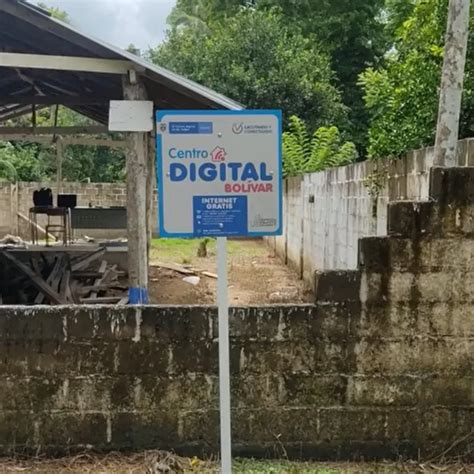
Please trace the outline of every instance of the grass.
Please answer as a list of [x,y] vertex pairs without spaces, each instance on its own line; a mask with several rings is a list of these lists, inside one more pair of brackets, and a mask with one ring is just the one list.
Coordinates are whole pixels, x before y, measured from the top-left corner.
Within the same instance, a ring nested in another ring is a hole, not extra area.
[[[199,244],[203,239],[181,239],[171,238],[169,239],[153,239],[151,247],[151,261],[155,260],[167,263],[190,264],[194,263],[198,261],[197,252]],[[229,257],[244,257],[261,256],[268,253],[268,249],[259,240],[228,240],[228,253]],[[216,256],[216,239],[211,239],[207,246],[209,257]]]
[[233,472],[236,474],[338,474],[344,471],[331,469],[324,466],[308,463],[303,463],[279,461],[266,461],[244,460],[239,460],[233,462]]

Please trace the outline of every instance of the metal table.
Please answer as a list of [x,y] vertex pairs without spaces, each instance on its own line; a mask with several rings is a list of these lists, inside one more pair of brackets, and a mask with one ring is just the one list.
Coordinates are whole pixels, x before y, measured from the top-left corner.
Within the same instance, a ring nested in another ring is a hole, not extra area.
[[[46,235],[46,245],[49,246],[49,235],[54,232],[62,235],[64,245],[66,246],[70,243],[72,235],[71,218],[70,208],[61,207],[37,206],[30,208],[29,213],[31,235],[33,244],[37,244],[39,242],[37,215],[47,215],[47,223],[45,227]],[[53,219],[59,217],[61,222],[54,222]]]

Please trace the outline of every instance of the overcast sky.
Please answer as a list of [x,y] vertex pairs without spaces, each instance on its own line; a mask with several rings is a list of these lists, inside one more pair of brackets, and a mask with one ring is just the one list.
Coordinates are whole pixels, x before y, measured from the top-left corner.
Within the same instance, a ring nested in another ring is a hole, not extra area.
[[[72,24],[83,32],[104,40],[117,46],[125,48],[131,43],[143,50],[151,46],[155,46],[164,39],[166,27],[166,19],[177,0],[42,0],[47,5],[54,6],[66,11],[70,16]],[[33,2],[38,4],[41,0],[35,0]]]

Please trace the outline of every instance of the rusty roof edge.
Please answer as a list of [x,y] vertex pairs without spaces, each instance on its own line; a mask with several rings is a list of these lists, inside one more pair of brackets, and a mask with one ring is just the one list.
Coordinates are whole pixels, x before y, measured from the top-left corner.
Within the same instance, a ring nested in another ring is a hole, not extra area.
[[[50,16],[48,12],[41,8],[31,4],[26,0],[6,0],[28,9],[38,15],[44,17],[49,21],[66,30],[73,34],[78,35],[100,47],[108,50],[121,58],[124,58],[134,63],[138,69],[146,69],[152,73],[174,82],[179,86],[188,89],[191,94],[200,96],[207,102],[212,102],[217,106],[232,110],[241,110],[245,108],[243,105],[209,88],[162,67],[148,61],[116,46],[94,37],[85,34],[79,30],[72,26]],[[74,43],[73,37],[70,42]]]

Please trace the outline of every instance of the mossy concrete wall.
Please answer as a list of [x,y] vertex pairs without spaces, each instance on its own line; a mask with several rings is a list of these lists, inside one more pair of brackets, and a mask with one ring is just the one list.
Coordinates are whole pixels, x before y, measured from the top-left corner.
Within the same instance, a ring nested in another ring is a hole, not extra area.
[[[351,271],[316,273],[315,305],[233,308],[230,315],[233,443],[237,455],[308,457],[328,459],[431,457],[446,451],[450,456],[470,452],[473,457],[474,384],[474,168],[431,171],[431,202],[402,202],[390,204],[388,236],[361,239],[359,249],[359,269]],[[216,308],[204,307],[70,307],[0,307],[0,449],[3,453],[95,449],[101,450],[158,448],[193,454],[218,452],[218,356]]]
[[[472,353],[474,349],[472,317],[468,323],[459,312],[430,320],[428,313],[415,320],[395,312],[362,315],[355,301],[294,307],[290,306],[232,309],[231,318],[232,415],[234,452],[241,455],[282,456],[285,450],[291,457],[339,458],[417,456],[437,453],[471,430],[474,412]],[[217,317],[213,307],[139,307],[135,308],[75,307],[18,308],[0,308],[2,358],[0,362],[0,445],[2,453],[47,451],[53,453],[90,448],[100,450],[159,448],[190,454],[212,453],[218,451]]]

